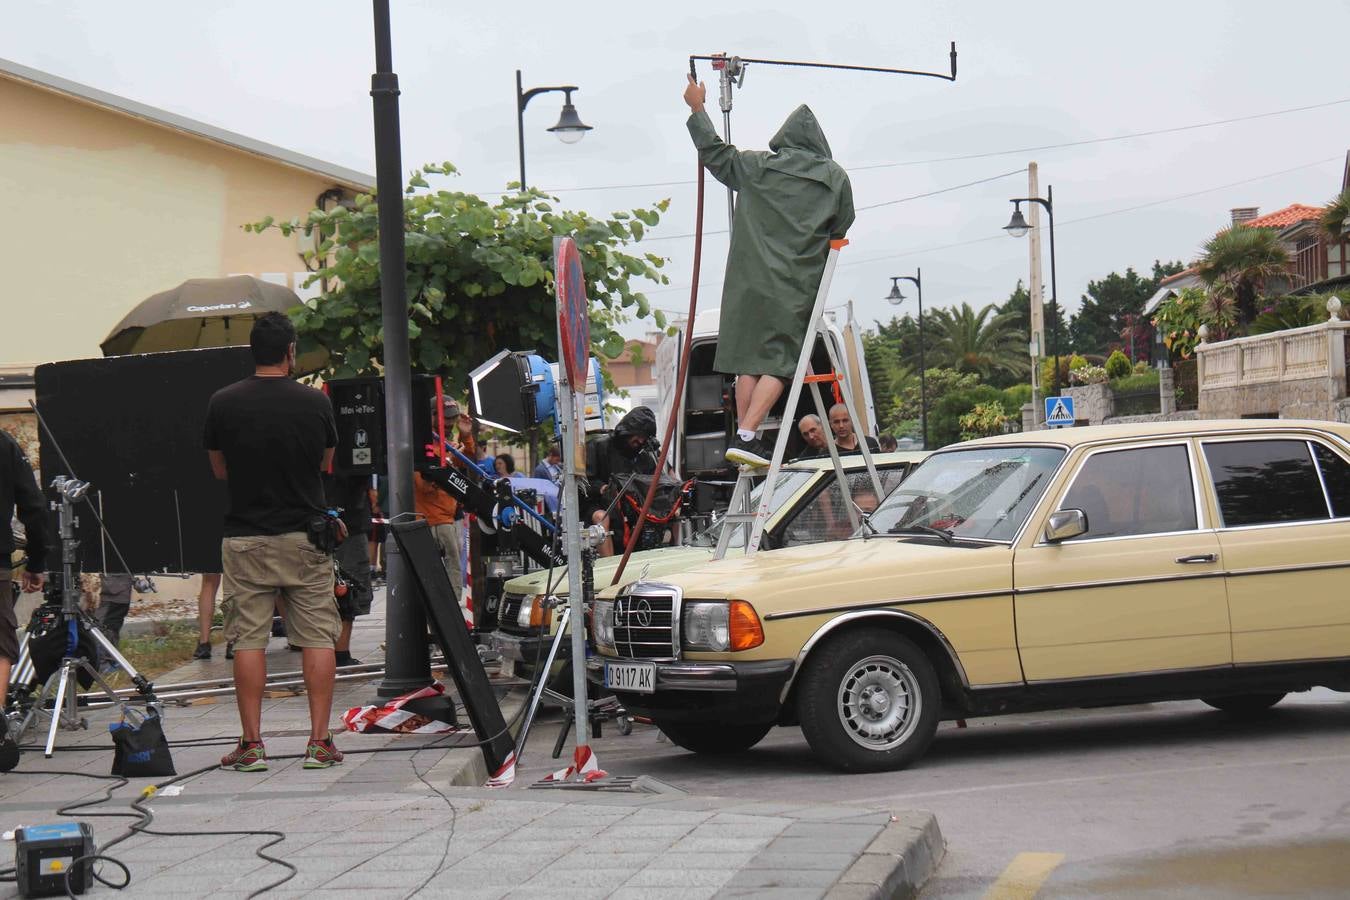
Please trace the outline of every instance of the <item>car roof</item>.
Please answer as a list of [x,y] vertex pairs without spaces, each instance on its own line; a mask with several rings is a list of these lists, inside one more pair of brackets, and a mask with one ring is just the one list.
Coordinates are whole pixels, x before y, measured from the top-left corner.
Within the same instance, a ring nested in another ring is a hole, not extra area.
[[[930,455],[930,451],[897,451],[884,453],[879,452],[871,454],[874,464],[878,466],[891,466],[902,463],[918,464]],[[832,462],[829,456],[806,459],[783,463],[783,470],[813,470],[832,469]],[[864,470],[866,466],[862,454],[853,453],[841,457],[841,463],[846,471]]]
[[946,448],[1036,443],[1076,446],[1088,443],[1138,438],[1265,432],[1288,430],[1313,430],[1338,434],[1342,439],[1350,440],[1350,424],[1319,420],[1284,419],[1197,419],[1195,420],[1142,422],[1049,429],[993,436],[950,445]]

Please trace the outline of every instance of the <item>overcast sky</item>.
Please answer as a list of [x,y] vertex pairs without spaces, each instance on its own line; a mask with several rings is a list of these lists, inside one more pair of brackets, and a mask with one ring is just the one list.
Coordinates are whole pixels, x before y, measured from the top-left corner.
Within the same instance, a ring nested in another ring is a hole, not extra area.
[[[594,129],[580,144],[565,146],[544,130],[556,121],[562,95],[538,96],[525,116],[529,182],[556,192],[566,205],[601,215],[671,197],[671,210],[652,238],[693,232],[695,157],[684,126],[683,84],[689,55],[710,53],[946,71],[950,40],[960,52],[958,81],[751,65],[733,112],[734,143],[760,149],[795,105],[810,103],[826,131],[836,160],[851,171],[855,203],[861,208],[1000,175],[1039,161],[1042,187],[1055,186],[1060,297],[1070,311],[1090,280],[1130,266],[1146,272],[1155,258],[1189,260],[1238,205],[1269,212],[1295,202],[1320,204],[1339,191],[1350,134],[1350,82],[1344,77],[1350,5],[1342,0],[1310,0],[1292,7],[1253,2],[914,2],[655,4],[393,0],[393,63],[402,83],[403,167],[449,159],[462,171],[457,188],[498,192],[518,172],[513,70],[523,68],[526,87],[573,83],[578,113]],[[373,69],[371,4],[360,0],[219,0],[208,5],[168,0],[27,0],[6,5],[0,57],[362,171],[375,172],[368,77]],[[859,211],[830,301],[855,300],[859,319],[889,318],[888,277],[923,268],[926,306],[1002,302],[1028,270],[1027,245],[1000,232],[1027,178],[1021,173],[964,189]],[[692,239],[670,237],[641,245],[670,259],[671,287],[647,292],[656,306],[675,311],[687,307]],[[1169,134],[1005,155],[998,151],[1093,140],[1310,106],[1321,108]],[[706,236],[700,307],[716,306],[727,241],[724,234]],[[704,228],[725,230],[725,193],[711,182]]]

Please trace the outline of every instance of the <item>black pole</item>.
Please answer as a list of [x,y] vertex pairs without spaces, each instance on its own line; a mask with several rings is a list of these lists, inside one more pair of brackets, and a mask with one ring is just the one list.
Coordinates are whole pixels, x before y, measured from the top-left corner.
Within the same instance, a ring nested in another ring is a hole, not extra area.
[[1059,341],[1059,319],[1057,298],[1055,242],[1055,234],[1053,208],[1053,186],[1047,186],[1047,197],[1044,201],[1040,201],[1047,211],[1049,222],[1051,278],[1052,282],[1052,340],[1054,355],[1053,386],[1054,394],[1058,396],[1060,392]]
[[516,70],[516,100],[518,124],[518,143],[520,178],[519,190],[523,193],[526,189],[525,152],[523,129],[523,117],[526,101],[523,94],[522,75],[520,70]]
[[[370,85],[373,101],[377,186],[380,272],[389,502],[386,512],[391,518],[414,513],[412,466],[410,349],[407,312],[398,79],[392,68],[389,0],[373,0],[376,66]],[[386,610],[386,671],[377,693],[382,698],[396,697],[432,683],[426,634],[428,629],[405,561],[391,535],[386,542],[387,593]]]
[[[926,451],[927,447],[926,388],[925,346],[924,336],[921,268],[916,268],[915,282],[917,290],[919,315],[919,339],[920,343],[919,352],[921,387],[921,432],[922,440],[921,449]],[[953,56],[953,66],[955,65]]]

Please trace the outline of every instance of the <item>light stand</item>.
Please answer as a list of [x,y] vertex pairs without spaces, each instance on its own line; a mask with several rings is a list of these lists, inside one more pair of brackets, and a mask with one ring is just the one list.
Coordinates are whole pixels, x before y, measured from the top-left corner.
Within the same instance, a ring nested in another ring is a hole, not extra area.
[[[44,713],[50,700],[50,720],[44,754],[47,759],[53,755],[57,731],[61,728],[72,730],[87,727],[87,722],[79,714],[78,678],[81,671],[91,677],[112,703],[126,710],[129,704],[103,678],[94,662],[79,654],[80,637],[87,635],[128,675],[146,704],[158,716],[161,712],[153,687],[120,652],[87,613],[81,610],[77,558],[79,542],[74,533],[78,523],[73,510],[74,503],[84,498],[91,484],[59,475],[50,483],[58,498],[52,505],[57,509],[62,560],[59,581],[50,587],[51,594],[60,597],[59,610],[54,603],[44,604],[34,616],[54,619],[51,626],[65,630],[74,646],[63,658],[60,666],[29,701],[17,729],[20,737]],[[32,634],[24,643],[15,671],[29,671],[32,665]]]

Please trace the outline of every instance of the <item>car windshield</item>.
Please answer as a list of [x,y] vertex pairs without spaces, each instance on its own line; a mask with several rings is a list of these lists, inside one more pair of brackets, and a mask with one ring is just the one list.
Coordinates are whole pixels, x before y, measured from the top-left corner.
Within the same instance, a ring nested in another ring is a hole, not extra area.
[[[815,470],[799,469],[795,470],[780,470],[771,498],[769,509],[770,519],[791,498],[817,474]],[[715,546],[725,523],[724,519],[719,519],[693,539],[693,544],[700,546]],[[744,528],[739,528],[731,535],[728,546],[734,548],[744,547],[746,533]],[[753,490],[751,496],[751,508],[756,510],[764,489],[762,480]]]
[[935,534],[939,537],[976,539],[1007,542],[1012,540],[1048,485],[1052,475],[1064,457],[1064,449],[1048,447],[989,446],[936,454],[925,461],[887,497],[858,534]]

